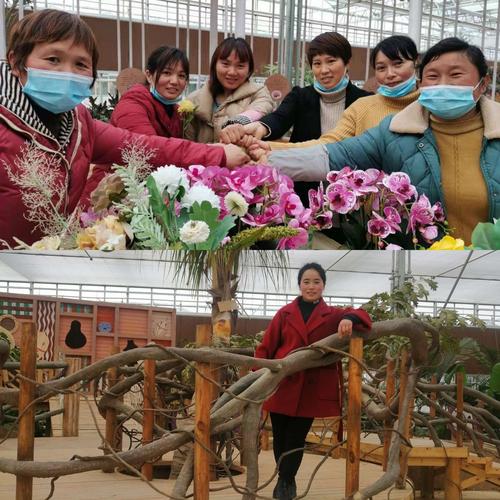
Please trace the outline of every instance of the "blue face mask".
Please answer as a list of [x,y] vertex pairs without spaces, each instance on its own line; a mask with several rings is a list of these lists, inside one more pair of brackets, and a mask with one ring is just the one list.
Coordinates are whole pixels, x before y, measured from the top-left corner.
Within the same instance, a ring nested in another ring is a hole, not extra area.
[[386,85],[380,85],[376,92],[386,97],[396,98],[403,97],[407,95],[413,91],[416,87],[416,77],[414,74],[411,78],[397,85],[391,87]]
[[94,78],[71,73],[31,68],[27,68],[27,82],[23,88],[23,92],[33,100],[36,104],[52,113],[57,114],[63,113],[73,109],[85,99],[92,95],[90,88]]
[[349,79],[347,75],[343,75],[345,76],[333,87],[329,89],[322,86],[319,82],[315,80],[313,85],[315,89],[321,91],[319,92],[330,94],[328,93],[333,93],[338,92],[346,88],[349,82]]
[[477,101],[474,98],[473,91],[481,84],[481,80],[475,87],[469,86],[441,85],[423,87],[419,88],[421,93],[418,102],[432,114],[440,118],[447,120],[457,119],[472,110],[475,106]]
[[177,98],[173,99],[168,99],[162,96],[153,85],[152,87],[151,85],[150,90],[151,94],[160,102],[165,105],[173,105],[181,101],[183,97],[179,95]]

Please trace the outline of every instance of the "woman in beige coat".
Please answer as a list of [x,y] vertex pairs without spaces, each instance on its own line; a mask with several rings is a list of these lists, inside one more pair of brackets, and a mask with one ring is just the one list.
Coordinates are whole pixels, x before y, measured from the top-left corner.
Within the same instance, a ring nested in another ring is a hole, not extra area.
[[253,55],[250,47],[244,39],[228,37],[216,49],[211,59],[209,80],[203,87],[191,93],[188,97],[197,107],[194,118],[187,130],[186,138],[203,143],[219,142],[219,133],[225,127],[232,124],[247,124],[259,119],[273,110],[273,102],[268,90],[264,85],[253,84],[249,81],[254,69]]

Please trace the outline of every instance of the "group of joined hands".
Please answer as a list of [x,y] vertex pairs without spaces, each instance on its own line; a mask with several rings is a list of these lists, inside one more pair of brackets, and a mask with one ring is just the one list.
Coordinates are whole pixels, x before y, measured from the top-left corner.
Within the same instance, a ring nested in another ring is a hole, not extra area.
[[265,163],[267,160],[267,156],[271,149],[268,143],[261,140],[268,132],[267,128],[259,122],[253,122],[245,125],[237,124],[229,125],[221,130],[219,135],[220,143],[215,145],[224,147],[226,155],[226,164],[228,168],[232,168],[249,163]]

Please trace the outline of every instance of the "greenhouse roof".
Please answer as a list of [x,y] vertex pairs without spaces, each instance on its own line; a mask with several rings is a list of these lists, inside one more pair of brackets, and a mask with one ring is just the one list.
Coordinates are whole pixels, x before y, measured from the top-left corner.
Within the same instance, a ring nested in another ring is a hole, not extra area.
[[[170,252],[133,251],[113,252],[49,252],[37,253],[25,251],[0,251],[0,282],[50,283],[188,289],[190,285],[175,277],[175,270],[178,266]],[[280,272],[281,264],[269,258],[271,252],[267,251],[268,265],[264,267],[256,257],[256,252],[249,252],[243,256],[239,292],[276,293],[296,294],[296,272],[304,263],[315,261],[321,264],[327,271],[326,295],[341,297],[369,297],[375,293],[390,290],[396,252],[356,251],[288,251],[287,278],[279,283],[269,278],[269,272],[275,277]],[[485,252],[450,251],[446,252],[406,252],[406,268],[415,277],[432,277],[438,282],[438,289],[430,295],[429,300],[485,304],[500,304],[500,252]]]

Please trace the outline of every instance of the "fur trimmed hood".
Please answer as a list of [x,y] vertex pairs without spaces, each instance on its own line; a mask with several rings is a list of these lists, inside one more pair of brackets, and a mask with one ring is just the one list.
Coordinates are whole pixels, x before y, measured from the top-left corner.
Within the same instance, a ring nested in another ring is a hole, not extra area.
[[[417,100],[392,117],[389,129],[391,132],[405,134],[423,134],[429,127],[429,113]],[[480,110],[483,118],[484,126],[484,137],[489,140],[494,139],[500,139],[500,104],[484,96],[479,99]]]

